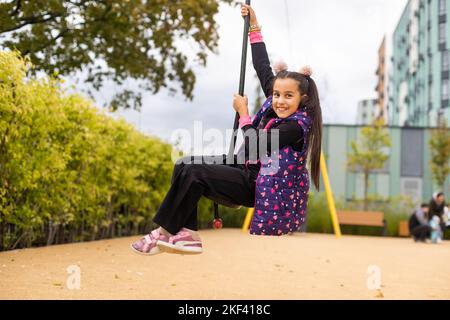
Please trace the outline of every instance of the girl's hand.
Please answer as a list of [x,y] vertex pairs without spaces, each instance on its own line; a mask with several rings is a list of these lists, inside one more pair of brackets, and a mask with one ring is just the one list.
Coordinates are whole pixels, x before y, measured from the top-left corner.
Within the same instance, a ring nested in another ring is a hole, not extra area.
[[241,14],[244,19],[250,12],[250,25],[258,25],[257,17],[256,16],[255,12],[251,6],[244,4],[242,4],[241,10]]
[[245,96],[243,97],[237,94],[235,94],[233,100],[233,107],[238,114],[239,112],[240,117],[246,116],[249,115],[248,108],[248,100],[247,96]]

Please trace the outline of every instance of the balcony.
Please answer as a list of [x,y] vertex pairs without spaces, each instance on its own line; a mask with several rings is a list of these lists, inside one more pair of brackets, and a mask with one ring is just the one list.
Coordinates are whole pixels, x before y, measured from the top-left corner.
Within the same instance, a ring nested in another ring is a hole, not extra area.
[[448,71],[442,71],[441,74],[441,78],[444,79],[442,80],[449,79],[449,77],[450,71],[446,70]]
[[446,14],[444,13],[445,14],[440,14],[439,17],[439,24],[441,23],[445,23],[446,21]]

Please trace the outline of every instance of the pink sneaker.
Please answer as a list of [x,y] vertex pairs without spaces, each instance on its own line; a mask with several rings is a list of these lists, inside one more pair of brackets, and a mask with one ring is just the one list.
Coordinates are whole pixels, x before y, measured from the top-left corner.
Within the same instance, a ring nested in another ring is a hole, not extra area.
[[193,235],[188,231],[183,228],[183,229],[173,236],[165,239],[161,238],[158,239],[157,244],[162,251],[173,253],[190,254],[198,254],[202,253],[202,242],[198,236],[198,239],[194,239]]
[[160,239],[164,241],[168,241],[168,237],[164,235],[159,232],[159,229],[155,229],[149,234],[145,236],[140,240],[139,240],[131,245],[132,250],[137,253],[143,255],[154,255],[162,252],[160,249],[157,245],[157,241]]

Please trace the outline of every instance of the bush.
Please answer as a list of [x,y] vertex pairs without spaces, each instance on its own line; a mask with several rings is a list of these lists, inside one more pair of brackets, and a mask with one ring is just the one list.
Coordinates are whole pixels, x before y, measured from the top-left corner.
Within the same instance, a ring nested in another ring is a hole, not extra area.
[[67,242],[89,240],[141,233],[148,231],[151,221],[169,186],[172,169],[171,154],[172,147],[154,138],[144,136],[123,120],[114,120],[100,111],[89,101],[78,95],[67,95],[61,88],[61,83],[53,78],[29,79],[25,78],[29,63],[16,52],[0,52],[0,250]]
[[307,232],[320,233],[333,233],[332,221],[329,212],[327,200],[325,193],[315,193],[311,191],[309,195],[308,201],[306,227]]

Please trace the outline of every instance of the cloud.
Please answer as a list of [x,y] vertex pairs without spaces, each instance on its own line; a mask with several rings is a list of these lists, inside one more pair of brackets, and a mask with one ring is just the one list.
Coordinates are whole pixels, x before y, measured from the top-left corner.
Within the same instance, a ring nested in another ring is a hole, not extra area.
[[[376,72],[378,58],[377,51],[384,35],[393,33],[395,27],[408,0],[333,0],[275,1],[263,0],[253,2],[270,56],[275,60],[281,57],[287,62],[291,69],[296,70],[301,66],[307,64],[312,66],[320,92],[325,122],[354,124],[358,100],[375,97]],[[192,130],[194,121],[203,121],[205,128],[216,128],[223,131],[232,127],[235,114],[231,104],[233,94],[238,91],[242,41],[243,20],[240,16],[240,9],[222,5],[217,16],[220,38],[218,55],[209,54],[207,68],[195,67],[197,78],[193,102],[186,101],[182,96],[169,97],[166,92],[161,92],[156,95],[144,95],[142,114],[132,111],[120,112],[126,119],[144,131],[168,141],[173,131],[180,128]],[[254,100],[256,83],[249,49],[247,60],[246,91],[250,101]],[[109,96],[109,92],[103,93],[97,96],[99,105]]]

